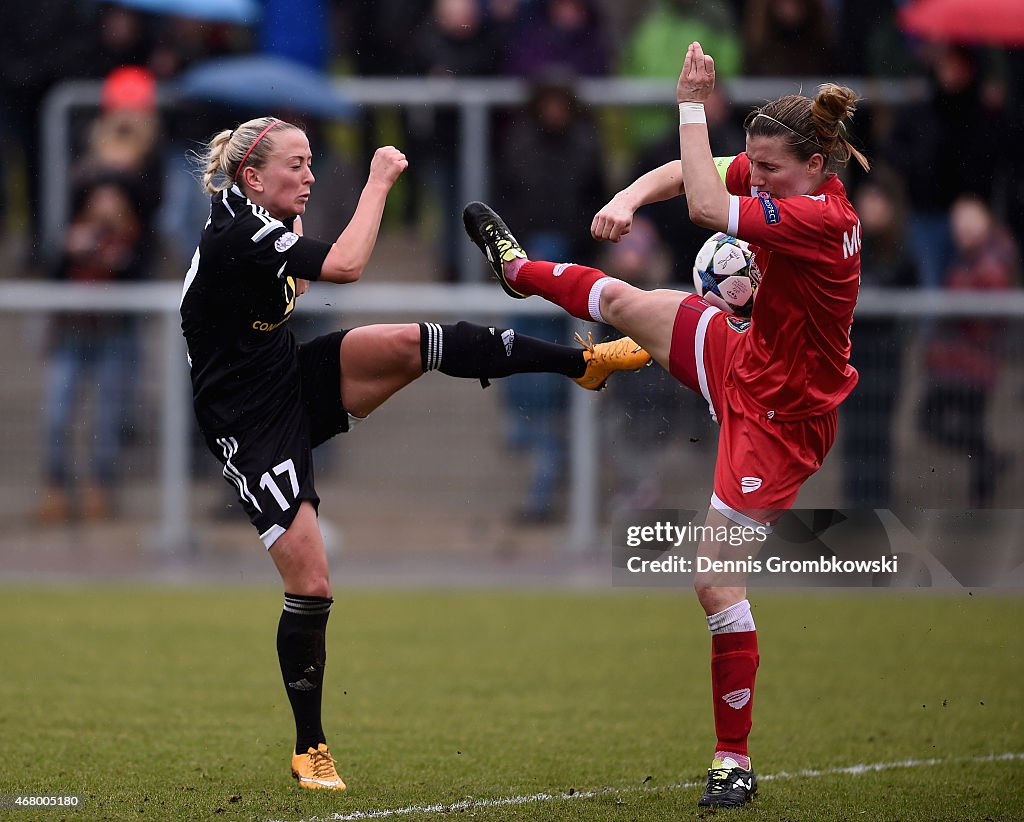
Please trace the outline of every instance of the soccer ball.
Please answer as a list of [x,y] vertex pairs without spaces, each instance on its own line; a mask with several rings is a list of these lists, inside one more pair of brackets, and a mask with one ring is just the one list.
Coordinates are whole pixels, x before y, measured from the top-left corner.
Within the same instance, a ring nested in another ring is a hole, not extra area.
[[709,238],[697,253],[693,269],[694,283],[698,293],[714,305],[744,317],[751,315],[755,294],[761,278],[761,273],[748,243],[718,231]]

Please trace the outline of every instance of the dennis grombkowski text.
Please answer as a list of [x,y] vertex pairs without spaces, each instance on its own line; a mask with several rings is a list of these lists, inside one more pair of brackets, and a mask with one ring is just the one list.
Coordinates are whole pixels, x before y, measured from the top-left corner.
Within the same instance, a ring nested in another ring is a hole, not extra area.
[[723,560],[700,556],[693,559],[675,556],[654,560],[647,560],[634,556],[627,561],[627,570],[633,573],[681,573],[814,574],[898,574],[898,558],[894,555],[884,556],[878,559],[862,560],[842,560],[834,556],[829,557],[822,555],[816,559],[790,560],[772,556],[763,561],[749,557],[743,560]]

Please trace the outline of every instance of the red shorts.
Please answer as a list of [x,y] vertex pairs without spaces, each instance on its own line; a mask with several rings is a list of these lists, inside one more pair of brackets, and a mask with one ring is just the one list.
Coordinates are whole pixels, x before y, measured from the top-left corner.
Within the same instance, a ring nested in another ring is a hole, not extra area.
[[771,419],[774,415],[753,402],[731,379],[731,363],[749,326],[749,321],[723,312],[696,295],[689,295],[681,303],[675,319],[670,354],[670,372],[682,383],[704,397],[721,428],[715,472],[712,506],[741,524],[774,522],[782,512],[792,506],[803,483],[818,470],[835,440],[837,425],[837,410],[800,420],[782,421]]

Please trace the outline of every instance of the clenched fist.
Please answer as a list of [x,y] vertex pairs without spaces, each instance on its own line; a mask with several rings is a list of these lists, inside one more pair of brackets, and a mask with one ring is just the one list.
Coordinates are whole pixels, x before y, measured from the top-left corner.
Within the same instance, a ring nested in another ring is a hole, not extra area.
[[624,202],[621,195],[617,195],[599,211],[592,220],[591,232],[593,237],[598,240],[608,240],[616,243],[631,230],[634,213],[634,209]]
[[392,146],[383,146],[376,150],[370,164],[369,180],[383,183],[389,188],[393,185],[408,166],[408,161],[404,153]]

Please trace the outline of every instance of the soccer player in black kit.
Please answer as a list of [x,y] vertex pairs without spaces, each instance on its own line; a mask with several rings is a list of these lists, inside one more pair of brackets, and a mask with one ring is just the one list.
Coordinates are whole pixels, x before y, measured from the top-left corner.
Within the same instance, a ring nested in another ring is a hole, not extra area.
[[333,243],[302,237],[301,221],[314,180],[308,138],[298,126],[267,116],[218,133],[199,155],[203,186],[212,196],[211,213],[185,279],[181,303],[182,328],[187,343],[196,416],[207,445],[216,456],[281,575],[285,593],[277,637],[278,659],[297,728],[291,772],[302,788],[345,789],[327,745],[321,721],[321,693],[325,662],[325,632],[332,601],[327,560],[317,518],[319,499],[314,487],[312,448],[358,423],[396,392],[431,369],[452,376],[486,380],[521,372],[558,372],[595,391],[616,371],[637,369],[651,360],[629,337],[578,349],[469,323],[378,324],[337,331],[299,345],[287,325],[297,299],[314,279],[344,284],[358,280],[374,248],[388,192],[409,163],[402,152],[390,146],[377,149],[352,219]]

